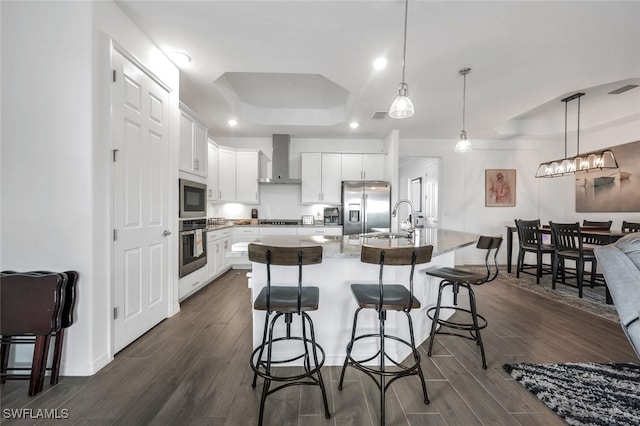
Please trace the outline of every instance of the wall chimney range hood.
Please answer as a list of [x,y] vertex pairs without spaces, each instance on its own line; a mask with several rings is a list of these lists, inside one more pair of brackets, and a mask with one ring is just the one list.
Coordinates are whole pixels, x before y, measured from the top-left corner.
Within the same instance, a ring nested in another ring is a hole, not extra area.
[[301,184],[301,180],[299,179],[289,177],[289,155],[290,135],[286,134],[273,134],[272,137],[273,150],[272,159],[272,174],[271,178],[261,178],[257,181],[262,184]]

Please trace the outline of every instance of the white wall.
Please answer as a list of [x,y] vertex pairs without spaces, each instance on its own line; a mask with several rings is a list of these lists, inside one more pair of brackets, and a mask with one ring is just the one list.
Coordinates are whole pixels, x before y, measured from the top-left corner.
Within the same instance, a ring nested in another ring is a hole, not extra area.
[[59,271],[69,269],[77,270],[80,274],[75,322],[66,335],[61,374],[66,375],[91,375],[111,360],[110,311],[111,288],[110,281],[110,175],[109,74],[108,33],[174,87],[177,102],[178,71],[112,2],[23,2],[1,1],[2,70],[1,213],[0,269],[25,270],[43,269]]

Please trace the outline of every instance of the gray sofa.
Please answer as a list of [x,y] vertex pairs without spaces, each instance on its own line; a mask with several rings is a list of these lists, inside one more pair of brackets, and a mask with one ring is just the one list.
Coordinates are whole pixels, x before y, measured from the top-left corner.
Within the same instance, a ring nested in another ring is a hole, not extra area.
[[605,278],[619,316],[622,328],[639,358],[640,356],[640,233],[632,233],[609,245],[595,248],[594,252]]

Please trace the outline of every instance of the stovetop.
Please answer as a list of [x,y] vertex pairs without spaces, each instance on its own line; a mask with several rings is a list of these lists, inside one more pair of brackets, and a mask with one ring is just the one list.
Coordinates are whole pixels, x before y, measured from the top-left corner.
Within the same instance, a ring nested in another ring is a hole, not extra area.
[[301,221],[300,220],[290,219],[259,219],[259,224],[262,225],[287,225],[294,226],[301,225]]

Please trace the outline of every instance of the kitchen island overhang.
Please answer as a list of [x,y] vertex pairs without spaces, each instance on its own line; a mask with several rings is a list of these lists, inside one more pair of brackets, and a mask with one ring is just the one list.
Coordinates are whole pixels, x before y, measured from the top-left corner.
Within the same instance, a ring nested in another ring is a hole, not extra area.
[[[346,346],[351,337],[353,315],[357,307],[350,290],[350,283],[378,283],[379,266],[360,263],[360,252],[363,244],[387,247],[434,245],[432,261],[416,268],[414,279],[414,294],[421,303],[420,308],[414,308],[411,312],[417,346],[429,337],[431,321],[426,314],[427,310],[436,305],[439,280],[425,274],[424,270],[431,267],[454,266],[454,251],[476,243],[478,234],[440,229],[417,229],[412,239],[386,234],[359,236],[320,237],[312,236],[266,236],[256,239],[255,243],[268,245],[295,246],[321,245],[323,249],[323,260],[321,264],[305,266],[303,270],[303,285],[312,285],[320,288],[319,310],[308,312],[315,325],[316,340],[323,348],[326,354],[325,365],[343,365],[346,353]],[[385,327],[388,332],[406,340],[409,336],[406,317],[400,313],[389,310]],[[266,265],[253,263],[249,281],[252,302],[266,284]],[[272,283],[278,285],[297,285],[297,268],[272,266]],[[384,268],[384,282],[408,285],[410,267],[393,267]],[[253,324],[253,348],[261,344],[266,312],[254,310],[252,314]],[[375,310],[366,310],[361,312],[359,320],[359,330],[377,332],[379,325]],[[362,358],[377,353],[378,346],[366,341],[354,346],[353,355]],[[286,344],[274,347],[274,355],[283,360],[298,352],[300,348]],[[396,360],[403,360],[411,351],[404,345],[392,343],[386,347]],[[299,333],[300,320],[294,319],[292,330]],[[452,304],[452,292],[444,296],[443,303]],[[442,311],[441,316],[450,317],[454,312]],[[284,335],[285,330],[283,326],[278,332]]]

